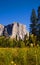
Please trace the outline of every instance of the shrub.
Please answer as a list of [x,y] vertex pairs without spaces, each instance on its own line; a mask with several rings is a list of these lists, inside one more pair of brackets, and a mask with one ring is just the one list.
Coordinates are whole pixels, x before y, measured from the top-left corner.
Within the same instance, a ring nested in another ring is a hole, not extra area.
[[23,48],[21,47],[25,47],[25,43],[21,40],[19,40],[18,43],[18,47]]

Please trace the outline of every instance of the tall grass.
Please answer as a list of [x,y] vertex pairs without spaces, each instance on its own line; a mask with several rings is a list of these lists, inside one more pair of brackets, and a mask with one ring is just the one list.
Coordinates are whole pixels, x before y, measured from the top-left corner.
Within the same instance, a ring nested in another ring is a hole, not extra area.
[[0,48],[0,65],[40,65],[40,47],[38,48],[34,47],[36,48]]

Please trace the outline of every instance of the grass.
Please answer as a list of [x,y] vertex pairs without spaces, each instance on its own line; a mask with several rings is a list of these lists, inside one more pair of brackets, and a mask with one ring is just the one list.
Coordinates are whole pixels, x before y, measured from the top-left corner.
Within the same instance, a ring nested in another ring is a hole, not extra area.
[[40,65],[40,47],[36,48],[36,47],[32,48],[0,48],[0,65]]

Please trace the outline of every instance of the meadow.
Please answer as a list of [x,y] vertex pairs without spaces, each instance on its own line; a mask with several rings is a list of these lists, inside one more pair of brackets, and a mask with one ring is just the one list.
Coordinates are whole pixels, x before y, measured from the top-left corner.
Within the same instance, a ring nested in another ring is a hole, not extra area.
[[40,47],[31,47],[29,48],[0,48],[0,65],[40,65]]

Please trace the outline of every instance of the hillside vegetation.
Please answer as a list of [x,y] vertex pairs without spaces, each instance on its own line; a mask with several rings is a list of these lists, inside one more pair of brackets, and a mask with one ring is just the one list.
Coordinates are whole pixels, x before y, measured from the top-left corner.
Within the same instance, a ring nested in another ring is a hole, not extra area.
[[27,35],[25,35],[24,40],[20,39],[19,40],[13,39],[7,38],[9,37],[1,36],[0,39],[0,47],[7,48],[7,47],[10,48],[20,47],[18,48],[30,47],[40,46],[40,41],[38,41],[36,35],[35,37],[33,33],[32,35],[29,36],[29,38],[27,38]]

